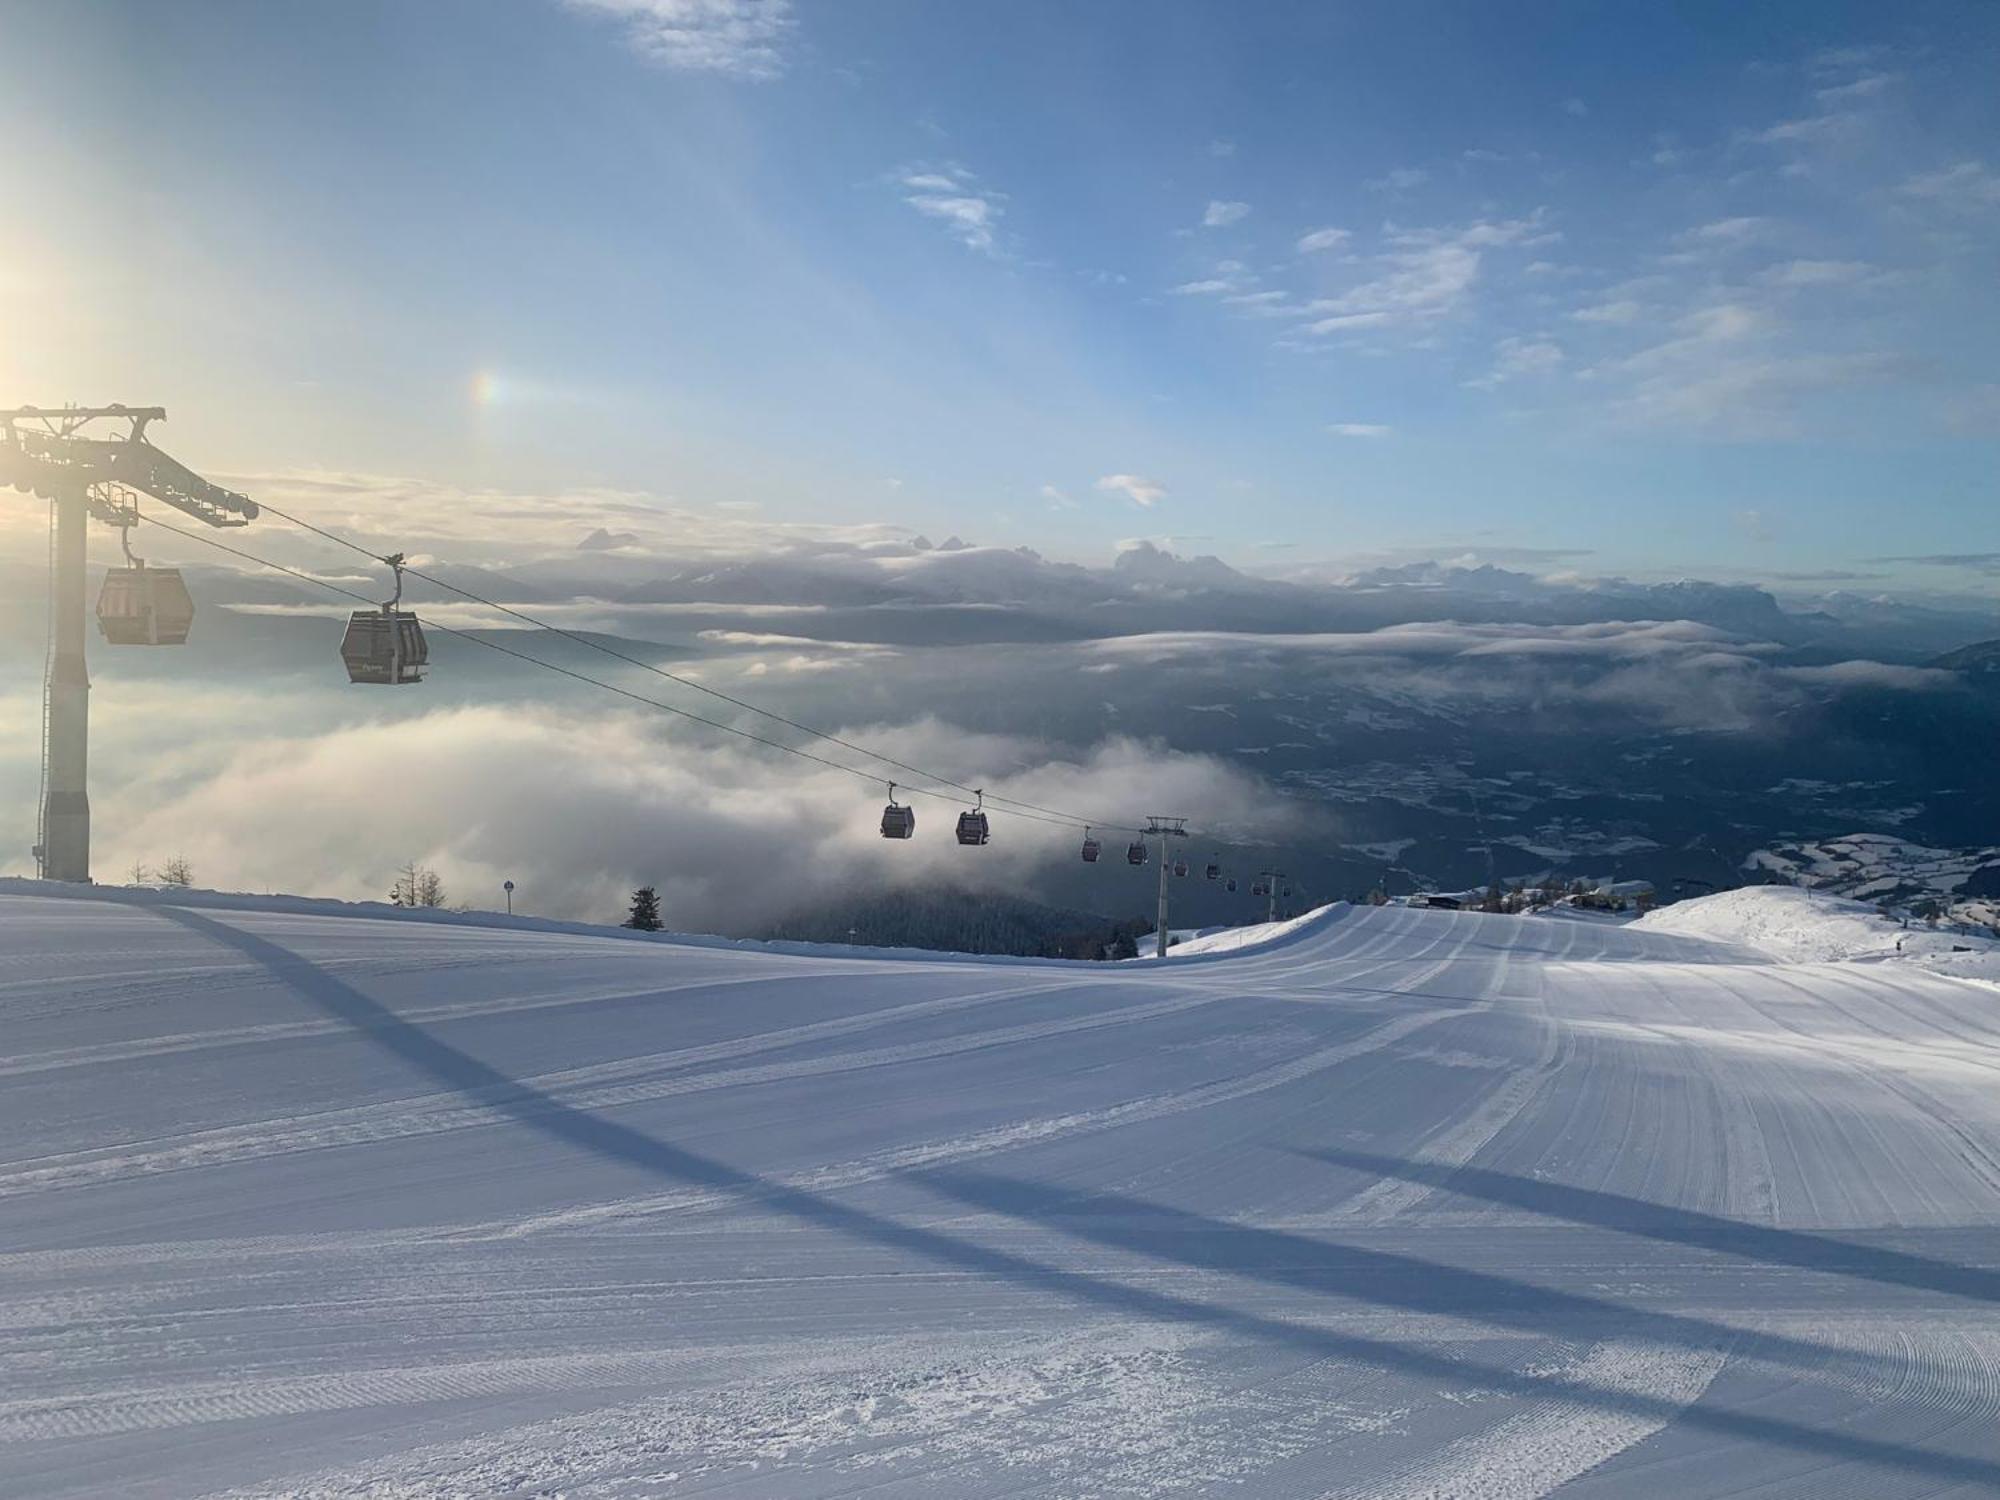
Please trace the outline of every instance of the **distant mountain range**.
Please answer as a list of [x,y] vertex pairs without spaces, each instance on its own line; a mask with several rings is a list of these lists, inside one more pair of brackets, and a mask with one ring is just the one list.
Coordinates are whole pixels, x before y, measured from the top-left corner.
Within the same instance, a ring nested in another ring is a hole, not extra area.
[[2000,639],[1978,642],[1944,653],[1926,664],[1933,668],[1958,673],[1983,687],[2000,688]]
[[[1101,568],[961,542],[804,543],[782,552],[674,565],[608,532],[569,552],[502,567],[428,566],[438,578],[541,615],[644,661],[696,669],[702,680],[812,725],[865,731],[867,743],[906,747],[926,722],[994,739],[997,777],[1031,758],[1083,761],[1109,743],[1211,758],[1266,790],[1260,818],[1234,827],[1199,807],[1238,867],[1275,863],[1295,874],[1303,900],[1547,875],[1732,884],[1757,851],[1864,834],[1931,848],[2000,846],[2000,780],[1990,773],[2000,722],[2000,647],[1991,613],[1834,592],[1803,600],[1744,583],[1551,577],[1489,564],[1418,562],[1327,577],[1273,578],[1140,542]],[[328,720],[387,706],[349,693],[334,656],[339,616],[350,606],[282,575],[188,568],[201,611],[190,645],[174,652],[92,652],[102,705],[117,703],[120,680],[325,688]],[[811,913],[795,936],[842,935],[850,925],[885,943],[951,930],[950,946],[978,946],[982,923],[1006,924],[1005,951],[1150,913],[1146,879],[1085,868],[1072,857],[1020,877],[1038,910],[896,902]],[[558,702],[566,714],[637,711],[586,686],[441,634],[430,680],[394,712],[486,702]],[[710,713],[735,712],[567,641],[511,626],[420,579],[407,592],[420,611],[486,639]],[[33,702],[43,656],[40,578],[23,566],[0,574],[0,654],[14,692]],[[1240,918],[1242,902],[1203,881],[1180,892],[1192,923]],[[22,806],[33,792],[31,732],[16,747]]]

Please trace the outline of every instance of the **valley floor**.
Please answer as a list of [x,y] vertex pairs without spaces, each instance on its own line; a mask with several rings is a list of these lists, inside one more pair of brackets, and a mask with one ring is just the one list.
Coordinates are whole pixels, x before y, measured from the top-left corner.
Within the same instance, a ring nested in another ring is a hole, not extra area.
[[1121,966],[798,953],[212,905],[0,894],[0,1492],[11,1496],[726,1497],[1271,1496],[1922,1497],[2000,1493],[2000,991],[1897,964],[1787,964],[1703,939],[1616,925],[1389,908],[1328,910],[1255,947]]

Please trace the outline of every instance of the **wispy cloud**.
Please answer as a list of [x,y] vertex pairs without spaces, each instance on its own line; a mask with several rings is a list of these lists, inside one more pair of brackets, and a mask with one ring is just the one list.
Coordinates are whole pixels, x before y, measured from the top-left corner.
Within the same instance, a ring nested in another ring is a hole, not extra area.
[[1338,248],[1348,243],[1352,238],[1350,230],[1334,227],[1325,227],[1307,232],[1297,240],[1295,248],[1300,254],[1309,254]]
[[1379,275],[1342,295],[1317,302],[1312,310],[1321,315],[1310,331],[1323,332],[1356,325],[1342,319],[1430,318],[1448,311],[1469,289],[1477,278],[1482,259],[1479,250],[1456,239],[1435,242],[1406,244],[1384,258]]
[[773,80],[784,71],[786,46],[796,25],[791,0],[562,0],[571,10],[615,18],[625,23],[627,40],[633,51],[653,64],[681,71],[707,72],[756,81]]
[[1296,316],[1301,310],[1290,294],[1278,289],[1261,287],[1256,275],[1242,261],[1227,259],[1215,263],[1213,275],[1177,284],[1170,289],[1172,295],[1212,297],[1248,316],[1263,318]]
[[1100,477],[1094,487],[1101,492],[1122,494],[1143,508],[1150,508],[1166,497],[1168,491],[1160,483],[1135,474],[1117,473]]
[[[1761,129],[1744,132],[1738,139],[1749,143],[1802,152],[1855,138],[1870,125],[1870,110],[1902,76],[1874,65],[1882,54],[1880,49],[1851,48],[1820,53],[1807,62],[1807,72],[1819,81],[1808,112]],[[1790,170],[1793,175],[1810,175],[1810,169],[1796,158]]]
[[1697,360],[1684,347],[1672,357],[1651,361],[1655,372],[1640,379],[1622,410],[1641,425],[1682,426],[1745,438],[1791,437],[1800,431],[1798,404],[1808,396],[1884,383],[1906,372],[1908,363],[1901,356],[1883,353],[1728,353]]
[[1982,161],[1965,160],[1948,167],[1914,175],[1902,183],[1902,191],[1909,196],[1933,200],[1951,207],[1989,207],[2000,205],[2000,174],[1990,169]]
[[1864,262],[1837,260],[1793,259],[1766,268],[1757,278],[1765,284],[1786,289],[1797,289],[1851,285],[1869,276],[1873,268]]
[[1707,222],[1682,232],[1677,238],[1684,244],[1735,247],[1766,237],[1773,228],[1773,220],[1760,216],[1737,216]]
[[1643,316],[1644,310],[1642,303],[1629,298],[1616,298],[1578,308],[1568,314],[1572,320],[1585,323],[1609,325],[1628,325],[1636,322]]
[[1816,97],[1825,107],[1837,108],[1874,98],[1884,93],[1902,78],[1900,74],[1889,72],[1878,72],[1864,75],[1848,82],[1822,88],[1816,91]]
[[1397,315],[1384,311],[1343,313],[1319,318],[1303,326],[1302,332],[1318,336],[1386,326],[1398,321]]
[[921,215],[943,222],[955,238],[974,251],[989,255],[996,252],[995,228],[1004,211],[1004,195],[980,185],[974,174],[957,165],[940,168],[910,169],[898,175],[897,185],[906,191],[905,201]]
[[1512,337],[1501,340],[1495,347],[1494,365],[1487,374],[1466,382],[1471,388],[1492,389],[1511,381],[1551,375],[1562,369],[1566,362],[1566,353],[1560,345],[1544,337]]
[[1755,143],[1769,145],[1808,144],[1824,142],[1851,129],[1855,122],[1853,115],[1837,111],[1820,113],[1783,121],[1750,134],[1749,139]]
[[1381,438],[1391,435],[1394,430],[1392,426],[1385,424],[1353,422],[1328,423],[1327,431],[1341,437],[1362,439]]
[[1967,570],[1988,575],[2000,575],[2000,552],[1959,552],[1951,553],[1877,557],[1866,559],[1871,562],[1893,564],[1910,564],[1924,566]]
[[1807,58],[1805,65],[1808,72],[1819,76],[1834,75],[1872,67],[1885,56],[1885,48],[1874,45],[1853,45],[1819,50]]
[[1424,168],[1393,168],[1382,176],[1365,182],[1364,187],[1371,191],[1384,192],[1402,192],[1412,190],[1428,182],[1430,174]]
[[1249,203],[1238,201],[1212,200],[1207,205],[1202,221],[1203,226],[1209,228],[1227,227],[1240,221],[1251,212]]
[[1275,288],[1251,291],[1243,291],[1225,295],[1222,299],[1226,305],[1235,306],[1257,316],[1282,316],[1294,310],[1287,294]]
[[1540,213],[1514,220],[1484,220],[1451,229],[1395,230],[1388,236],[1388,248],[1369,264],[1374,274],[1347,292],[1314,300],[1303,309],[1310,320],[1301,331],[1316,337],[1399,322],[1420,322],[1439,318],[1452,311],[1467,295],[1479,277],[1485,253],[1492,249],[1545,243],[1557,238]]

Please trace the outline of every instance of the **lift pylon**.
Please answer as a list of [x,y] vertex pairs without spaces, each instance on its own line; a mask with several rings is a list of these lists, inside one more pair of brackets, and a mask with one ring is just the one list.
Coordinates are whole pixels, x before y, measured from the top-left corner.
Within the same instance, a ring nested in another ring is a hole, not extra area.
[[1263,892],[1267,898],[1267,922],[1275,923],[1277,919],[1280,882],[1285,878],[1281,870],[1271,869],[1260,873],[1259,880],[1263,886]]
[[[166,418],[164,408],[105,407],[19,408],[0,410],[0,484],[53,502],[55,517],[53,560],[53,638],[45,693],[44,790],[35,855],[42,878],[78,882],[90,881],[90,814],[87,788],[89,683],[85,645],[86,526],[92,514],[112,525],[129,524],[129,514],[116,493],[119,485],[142,491],[213,527],[241,526],[259,514],[254,501],[203,478],[153,446],[144,435],[149,424]],[[125,424],[123,434],[95,436],[94,424]]]
[[1166,958],[1169,946],[1169,873],[1168,839],[1188,837],[1185,817],[1149,815],[1146,836],[1159,838],[1159,877],[1156,922],[1156,957]]

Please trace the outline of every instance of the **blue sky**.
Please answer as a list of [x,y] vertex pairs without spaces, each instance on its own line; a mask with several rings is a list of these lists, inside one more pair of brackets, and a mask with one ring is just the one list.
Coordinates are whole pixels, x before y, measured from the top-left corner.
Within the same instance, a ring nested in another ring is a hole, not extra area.
[[[1098,561],[1135,535],[1255,566],[1354,554],[1475,551],[1592,571],[1832,574],[1879,556],[1994,553],[2000,401],[2000,6],[1962,5],[934,4],[905,0],[347,0],[326,4],[0,2],[0,126],[16,149],[0,169],[12,212],[0,230],[0,400],[155,400],[170,407],[169,446],[214,470],[416,475],[473,490],[627,489],[775,521],[889,522]],[[1913,582],[1975,584],[1979,569],[1911,565]]]

